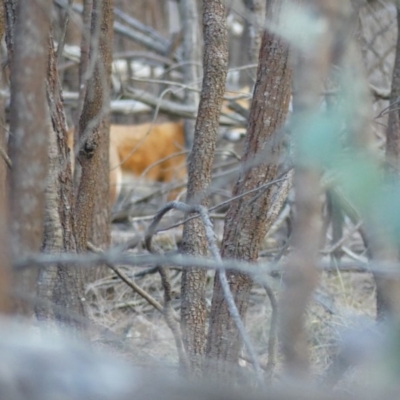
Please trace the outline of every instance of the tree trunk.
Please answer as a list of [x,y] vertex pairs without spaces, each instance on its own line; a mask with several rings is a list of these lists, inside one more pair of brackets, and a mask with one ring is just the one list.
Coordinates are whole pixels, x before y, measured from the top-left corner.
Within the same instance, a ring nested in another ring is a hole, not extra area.
[[[277,174],[281,143],[281,127],[287,114],[291,91],[291,79],[292,71],[289,65],[289,46],[282,38],[271,32],[264,31],[262,40],[256,86],[255,86],[240,175],[234,187],[233,196],[240,195],[275,179]],[[266,218],[270,207],[273,190],[269,189],[261,193],[247,195],[231,203],[226,218],[221,253],[224,258],[233,258],[253,262],[258,258],[259,246],[273,220]],[[226,362],[233,363],[237,362],[241,345],[239,334],[229,312],[218,276],[216,276],[210,317],[210,325],[207,346],[207,355],[215,366],[221,373],[226,367]],[[229,270],[227,277],[238,309],[242,318],[245,318],[252,281],[249,276]],[[282,4],[287,2],[272,1],[267,11],[267,16],[274,21],[279,21]]]
[[[20,0],[17,5],[14,29],[14,45],[11,63],[11,79],[10,130],[9,151],[13,166],[10,175],[10,218],[12,238],[11,245],[14,257],[30,252],[38,252],[41,248],[43,237],[43,222],[47,173],[47,159],[48,117],[45,92],[47,53],[47,36],[50,28],[52,0]],[[33,297],[36,289],[37,269],[31,268],[17,274],[16,279],[16,290],[28,298]],[[18,309],[29,314],[33,311],[32,304],[28,301],[18,303]]]
[[[204,206],[208,206],[207,193],[211,180],[211,175],[217,136],[219,128],[219,116],[224,93],[228,62],[227,45],[227,34],[224,2],[220,0],[206,0],[204,4],[203,23],[204,43],[204,74],[198,114],[196,122],[193,148],[189,158],[187,203],[192,204],[200,203]],[[181,312],[181,324],[184,342],[190,362],[193,375],[200,375],[202,371],[202,364],[205,347],[205,326],[206,318],[205,295],[206,271],[195,268],[188,268],[183,271],[182,277],[181,294],[182,301]],[[193,219],[185,224],[183,232],[182,247],[182,252],[186,254],[206,256],[207,252],[207,243],[203,223],[198,219]]]
[[[11,278],[11,269],[7,225],[7,197],[6,182],[9,166],[6,161],[7,151],[7,146],[5,112],[5,101],[4,88],[5,84],[3,76],[3,73],[0,73],[0,87],[1,91],[0,98],[0,313],[9,312],[11,309],[11,302],[9,296],[12,285]],[[5,29],[5,9],[4,4],[0,4],[0,41],[3,38]],[[0,62],[3,63],[4,59],[2,50],[1,55]]]
[[[76,204],[77,238],[77,248],[79,252],[85,252],[87,248],[87,243],[90,239],[95,245],[103,248],[109,245],[110,235],[109,184],[109,121],[108,117],[111,64],[112,26],[113,21],[112,0],[94,0],[92,15],[90,58],[88,69],[89,76],[83,109],[79,124],[79,153],[78,158],[82,170]],[[89,272],[91,280],[94,274]]]
[[[201,47],[200,47],[197,5],[195,0],[179,0],[179,6],[180,16],[183,33],[183,47],[184,51],[183,58],[185,63],[183,66],[184,78],[184,82],[192,88],[198,88],[198,82],[200,74]],[[186,119],[184,123],[185,137],[185,147],[189,150],[192,148],[195,125],[195,121],[191,119]],[[187,106],[192,105],[196,107],[199,100],[199,94],[186,88],[184,101]]]
[[10,66],[11,61],[13,57],[14,47],[14,27],[16,15],[16,10],[17,0],[4,0],[4,6],[6,22],[5,39],[7,47],[8,57],[8,65]]
[[[75,224],[73,212],[73,189],[71,168],[66,134],[67,130],[61,95],[61,86],[58,78],[56,56],[52,38],[49,34],[48,44],[49,48],[47,87],[47,96],[52,126],[49,137],[49,174],[46,192],[46,205],[43,252],[76,252],[75,229]],[[84,277],[81,267],[60,264],[40,269],[38,283],[38,295],[41,300],[46,300],[35,307],[38,318],[54,319],[59,322],[64,322],[78,327],[75,316],[81,317],[85,315],[85,310],[83,305],[84,291]],[[51,301],[51,305],[45,303]]]

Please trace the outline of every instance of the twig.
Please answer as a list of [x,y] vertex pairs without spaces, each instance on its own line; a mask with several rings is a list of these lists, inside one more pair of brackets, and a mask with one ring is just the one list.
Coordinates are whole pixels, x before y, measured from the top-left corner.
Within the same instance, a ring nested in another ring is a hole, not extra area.
[[[133,267],[147,266],[150,264],[156,264],[166,266],[173,265],[184,268],[189,266],[213,270],[228,269],[238,271],[249,275],[255,280],[259,282],[263,282],[266,274],[275,276],[282,273],[282,265],[274,262],[260,262],[256,264],[232,259],[217,262],[213,259],[202,257],[178,254],[175,252],[167,253],[163,255],[143,255],[131,254],[111,248],[100,254],[90,253],[81,254],[73,253],[34,253],[15,259],[13,263],[14,270],[23,270],[34,266],[41,267],[45,267],[53,264],[80,265],[83,267],[91,265],[101,265],[105,263],[124,265],[129,265]],[[353,261],[341,262],[339,269],[345,272],[363,273],[370,272],[387,275],[396,278],[400,277],[400,263],[378,262],[368,263]],[[319,269],[323,271],[336,271],[338,268],[332,268],[331,262],[323,261],[318,264]]]
[[373,96],[378,99],[385,100],[390,100],[390,89],[387,89],[379,88],[376,86],[370,83],[369,82],[369,87]]
[[360,229],[363,224],[363,221],[361,221],[357,223],[357,224],[348,234],[344,236],[339,240],[335,243],[326,249],[320,251],[322,254],[327,255],[335,251],[336,250],[348,239],[356,232]]
[[[155,308],[162,313],[164,312],[164,308],[154,298],[141,288],[134,282],[129,279],[126,275],[115,266],[110,263],[106,263],[107,266],[125,283],[135,292],[143,298],[151,305]],[[102,254],[103,252],[101,249],[93,245],[92,243],[88,242],[87,247],[89,251],[99,254]]]
[[156,266],[154,267],[150,267],[144,270],[134,274],[135,279],[136,278],[140,278],[149,274],[154,274],[158,272],[158,267]]
[[[70,17],[70,13],[69,11],[71,8],[72,4],[72,0],[68,0],[68,7],[65,11],[64,9],[64,19],[62,28],[60,36],[58,41],[57,52],[57,63],[59,64],[61,61],[63,53],[63,51],[65,43],[65,39]],[[59,80],[62,81],[62,79]]]
[[266,291],[268,297],[270,301],[271,307],[271,319],[269,336],[268,343],[268,361],[266,367],[266,371],[267,379],[270,383],[272,376],[276,361],[276,349],[277,339],[278,317],[278,307],[276,298],[270,286],[265,283],[264,282],[263,286]]
[[[196,119],[197,109],[191,106],[186,106],[173,101],[165,100],[160,101],[159,97],[150,94],[146,92],[131,88],[129,88],[125,95],[133,99],[141,102],[149,106],[154,107],[159,107],[160,112],[163,112],[171,115],[178,116],[182,118],[187,118]],[[238,121],[232,122],[233,117],[220,117],[220,124],[223,126],[232,126],[245,125],[245,121],[240,122]],[[173,83],[176,85],[178,83]]]
[[6,163],[9,169],[12,169],[12,162],[11,160],[4,149],[0,146],[0,154]]
[[[217,209],[225,206],[229,204],[234,201],[246,196],[247,195],[262,190],[266,190],[271,186],[281,182],[286,179],[285,175],[291,171],[292,167],[283,173],[275,180],[262,185],[253,189],[247,191],[239,195],[231,197],[231,198],[212,207],[208,209],[208,212],[213,211]],[[199,218],[201,215],[194,215],[183,220],[178,222],[165,228],[158,230],[157,233],[166,231],[174,228],[184,224],[192,219]]]
[[149,26],[144,24],[121,10],[115,7],[114,8],[114,14],[122,20],[133,28],[139,31],[147,36],[152,38],[154,41],[162,43],[165,47],[169,47],[169,41],[160,35],[159,33]]

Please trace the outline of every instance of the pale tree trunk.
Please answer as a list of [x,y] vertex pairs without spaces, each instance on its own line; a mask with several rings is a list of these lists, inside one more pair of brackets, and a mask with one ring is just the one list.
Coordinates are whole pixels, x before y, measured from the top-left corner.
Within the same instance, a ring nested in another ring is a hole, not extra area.
[[[52,1],[48,0],[20,0],[16,8],[15,23],[13,28],[14,44],[11,62],[11,80],[10,129],[9,152],[13,167],[10,174],[10,220],[13,257],[18,257],[29,252],[39,252],[43,239],[43,222],[47,173],[47,159],[48,116],[46,104],[46,89],[47,37],[50,27]],[[34,296],[36,288],[37,269],[33,267],[16,274],[16,290],[28,299]],[[33,310],[31,301],[25,301],[18,304],[19,311],[31,314]]]
[[[2,94],[0,94],[0,313],[9,312],[11,308],[11,302],[9,297],[10,289],[12,285],[11,280],[11,269],[9,249],[9,239],[7,229],[7,199],[6,182],[9,166],[6,161],[7,155],[7,146],[5,112],[4,80],[3,73],[0,73],[0,89],[2,90]],[[5,29],[5,9],[4,4],[0,4],[0,41],[3,38]],[[1,57],[0,62],[4,61],[3,57]]]
[[[48,43],[49,49],[47,84],[47,97],[51,120],[51,127],[49,137],[49,173],[46,194],[46,204],[43,252],[76,252],[75,229],[75,224],[73,212],[73,191],[71,167],[66,136],[66,124],[61,95],[61,87],[58,76],[55,50],[53,44],[53,38],[49,35]],[[45,300],[36,307],[36,315],[40,318],[44,318],[66,323],[70,326],[80,326],[74,317],[81,317],[85,315],[85,310],[83,305],[84,291],[84,275],[81,267],[60,264],[41,268],[38,281],[38,292],[39,300]]]
[[[245,58],[246,62],[242,65],[251,64],[257,64],[258,62],[259,52],[263,34],[265,27],[266,0],[243,0],[246,9],[244,33],[242,37],[242,49],[247,49],[246,53],[247,57]],[[252,87],[254,84],[256,76],[256,68],[252,67],[241,72],[239,81],[241,86],[248,85]]]
[[[282,38],[268,31],[264,31],[261,47],[257,77],[250,114],[240,174],[233,191],[235,197],[275,179],[277,175],[282,135],[280,130],[287,114],[291,91],[291,78],[292,72],[289,62],[289,46]],[[226,218],[221,253],[224,258],[232,258],[253,262],[257,261],[260,244],[273,220],[267,218],[273,192],[271,188],[259,193],[246,195],[231,203]],[[229,363],[237,363],[242,343],[236,326],[229,312],[218,275],[216,275],[210,317],[210,323],[207,346],[207,354],[212,365],[220,372],[226,372]],[[245,319],[252,282],[249,276],[229,270],[227,276],[241,318]],[[280,20],[281,8],[286,1],[271,1],[267,10],[267,15],[274,23]]]
[[[204,4],[203,18],[204,52],[203,64],[204,70],[203,83],[198,114],[195,127],[194,141],[188,164],[188,182],[187,203],[194,204],[201,202],[203,206],[208,206],[207,191],[210,186],[214,154],[219,127],[219,116],[224,93],[228,62],[227,45],[227,33],[224,1],[218,0],[206,0]],[[191,372],[195,375],[200,375],[202,371],[202,365],[205,348],[205,332],[206,314],[205,295],[206,271],[195,268],[188,268],[183,271],[182,277],[181,294],[182,303],[181,310],[181,324],[183,335],[183,339],[191,366]],[[182,245],[182,252],[186,254],[205,256],[207,252],[207,243],[204,226],[199,219],[193,219],[185,224],[183,232]]]
[[[112,0],[93,0],[93,6],[91,28],[91,35],[90,58],[88,68],[89,76],[82,113],[79,124],[79,153],[78,157],[82,170],[76,204],[77,246],[79,252],[85,252],[87,248],[87,243],[90,239],[95,245],[103,248],[109,245],[110,237],[109,184],[109,121],[108,117],[109,103],[109,93],[111,64],[112,25],[113,21]],[[89,278],[93,279],[93,274],[89,273]]]
[[[180,18],[183,32],[183,59],[185,63],[183,66],[184,78],[184,82],[192,88],[198,89],[199,85],[198,83],[200,74],[201,51],[199,30],[197,5],[195,0],[180,0],[179,3]],[[189,151],[192,147],[195,125],[195,120],[188,119],[184,121],[185,137],[185,146]],[[198,93],[186,89],[184,101],[187,106],[192,105],[196,107],[198,105],[199,97]]]

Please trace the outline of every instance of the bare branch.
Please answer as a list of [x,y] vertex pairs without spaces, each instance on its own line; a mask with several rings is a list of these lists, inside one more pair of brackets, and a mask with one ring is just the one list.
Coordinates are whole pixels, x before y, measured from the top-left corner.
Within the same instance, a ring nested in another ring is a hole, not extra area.
[[[114,265],[110,263],[106,263],[107,266],[125,283],[136,293],[146,300],[149,304],[162,313],[164,312],[164,308],[150,295],[134,282],[129,279],[121,270]],[[88,242],[88,250],[98,254],[102,254],[103,252],[101,249]]]

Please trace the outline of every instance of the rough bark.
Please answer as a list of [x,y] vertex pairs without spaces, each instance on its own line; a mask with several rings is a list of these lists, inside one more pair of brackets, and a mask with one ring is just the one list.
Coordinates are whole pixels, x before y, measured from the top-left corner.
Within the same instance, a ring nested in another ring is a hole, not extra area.
[[[201,50],[199,37],[198,14],[196,0],[180,0],[179,3],[180,18],[182,26],[183,38],[183,59],[185,63],[183,66],[184,82],[192,88],[197,88],[199,84],[197,84],[200,74],[200,58]],[[195,125],[195,120],[186,119],[184,123],[185,135],[185,147],[190,150],[192,148]],[[199,99],[198,93],[190,90],[185,90],[184,104],[197,107]]]
[[[7,154],[7,146],[5,114],[4,78],[2,72],[0,75],[0,87],[2,91],[0,95],[0,313],[9,312],[11,308],[11,302],[9,297],[10,289],[12,285],[11,280],[11,269],[9,249],[9,244],[7,230],[7,199],[6,180],[9,167],[5,159],[5,155]],[[0,4],[0,41],[3,38],[5,29],[5,9],[4,4]],[[0,63],[4,61],[3,53],[1,50],[1,54]]]
[[[189,158],[188,167],[188,175],[189,179],[187,195],[187,202],[191,204],[200,202],[203,206],[208,206],[207,193],[211,180],[211,176],[216,140],[219,128],[219,114],[225,89],[228,59],[227,48],[227,34],[224,2],[219,0],[208,0],[204,2],[203,23],[203,31],[205,44],[203,61],[204,69],[203,83],[199,106],[198,117],[196,121],[193,148]],[[181,294],[182,301],[181,312],[181,324],[184,342],[194,376],[202,373],[202,364],[205,347],[205,328],[206,316],[205,295],[206,271],[194,268],[188,268],[183,271],[182,277]],[[207,243],[203,223],[198,219],[194,219],[184,225],[182,244],[182,252],[186,254],[203,256],[207,254]]]
[[[291,91],[291,78],[292,72],[289,62],[289,46],[283,39],[271,32],[265,31],[262,40],[257,77],[250,114],[240,175],[234,187],[233,196],[239,195],[275,179],[277,174],[281,143],[280,129],[287,114]],[[224,258],[233,258],[253,262],[257,261],[260,242],[273,221],[266,218],[271,203],[272,191],[267,190],[253,198],[251,194],[232,202],[226,217],[221,253]],[[241,341],[234,322],[229,313],[218,276],[216,276],[210,318],[210,325],[207,344],[207,355],[221,373],[228,364],[237,362],[241,345]],[[229,271],[227,275],[233,295],[241,317],[245,318],[252,281],[247,275]],[[286,2],[273,1],[266,14],[275,21],[279,21],[282,4]]]
[[[10,175],[10,216],[12,248],[14,258],[30,251],[36,252],[40,250],[43,238],[43,222],[46,180],[47,176],[47,150],[48,118],[45,87],[46,78],[47,46],[47,37],[50,27],[52,0],[20,0],[17,5],[14,29],[14,45],[11,63],[11,102],[9,151],[13,166]],[[36,289],[37,269],[31,268],[17,274],[16,279],[16,290],[27,296],[33,296]],[[28,302],[19,302],[18,308],[21,312],[32,313],[32,304]]]
[[7,47],[8,57],[8,65],[13,57],[14,47],[14,26],[16,14],[16,8],[17,0],[4,0],[4,5],[6,24],[5,39]]
[[[53,38],[49,35],[48,43],[49,49],[47,84],[47,98],[51,121],[51,127],[49,137],[49,173],[46,191],[46,203],[43,252],[76,252],[75,229],[75,224],[73,212],[73,194],[72,175],[66,136],[67,128],[61,94],[61,87],[58,76],[55,50],[53,44]],[[60,264],[40,269],[38,281],[38,295],[41,300],[46,300],[36,307],[36,314],[39,318],[54,319],[59,322],[64,322],[71,326],[76,322],[72,315],[81,317],[85,315],[83,303],[84,293],[84,280],[82,268]]]
[[91,26],[91,19],[93,7],[93,0],[86,0],[83,2],[82,23],[82,32],[80,46],[81,56],[79,66],[79,95],[77,108],[74,113],[74,140],[75,146],[73,154],[74,160],[74,196],[77,197],[81,175],[81,165],[76,159],[79,149],[79,129],[79,121],[82,114],[83,108],[85,101],[87,85],[90,75],[88,71],[90,56]]
[[109,189],[109,124],[108,117],[111,64],[112,25],[113,18],[112,7],[112,0],[93,0],[93,6],[91,28],[91,37],[90,58],[87,72],[89,76],[83,109],[79,124],[79,152],[78,159],[82,170],[76,204],[77,238],[77,247],[79,252],[85,252],[89,238],[95,245],[103,248],[109,244],[110,236],[110,214],[108,197]]

